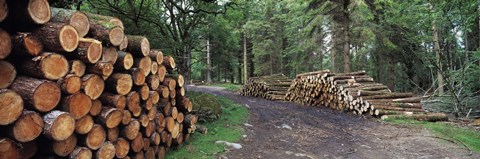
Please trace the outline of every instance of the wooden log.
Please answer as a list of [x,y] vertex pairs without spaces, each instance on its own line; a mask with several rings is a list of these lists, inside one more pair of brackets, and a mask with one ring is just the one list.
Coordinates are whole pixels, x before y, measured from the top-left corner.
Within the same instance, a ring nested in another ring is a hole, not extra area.
[[[12,49],[15,54],[15,55],[24,56],[37,56],[41,54],[43,50],[43,46],[39,38],[35,35],[31,33],[27,32],[18,32],[12,36],[11,42],[12,44]],[[1,59],[7,56],[4,55],[8,52],[9,46],[2,46],[3,42],[8,43],[9,41],[8,39],[4,39],[8,36],[4,35],[3,30],[0,29],[0,39],[5,40],[1,42],[0,43],[0,48],[4,48],[3,49],[0,53],[0,59]]]
[[52,149],[55,154],[59,156],[64,157],[68,156],[74,151],[77,144],[77,138],[75,134],[72,134],[71,136],[64,140],[60,141],[53,141],[52,145]]
[[100,114],[102,110],[102,103],[101,101],[97,99],[98,100],[92,100],[92,106],[89,113],[92,116],[96,116]]
[[176,87],[179,88],[183,87],[185,82],[184,79],[183,75],[179,74],[175,74],[177,75],[166,75],[166,78],[170,78],[175,80],[173,81],[176,81]]
[[96,158],[99,159],[113,159],[115,157],[115,153],[116,151],[115,146],[112,142],[108,141],[107,141],[102,144],[102,145],[97,151],[95,155]]
[[136,152],[132,153],[132,159],[145,159],[145,156],[143,151],[138,151],[140,152]]
[[140,123],[143,128],[147,126],[148,126],[149,120],[148,116],[145,114],[141,114],[143,115],[140,115],[139,119]]
[[145,82],[145,79],[146,77],[143,70],[139,68],[131,68],[129,71],[132,76],[133,81],[134,85],[138,86],[142,86]]
[[58,80],[57,79],[57,83],[60,87],[63,93],[68,94],[74,94],[79,92],[81,88],[81,78],[77,76],[74,74],[69,74],[64,77]]
[[123,23],[119,18],[108,16],[96,14],[90,13],[85,13],[89,18],[91,21],[95,21],[95,22],[107,25],[119,27],[122,29],[124,29],[124,27]]
[[152,62],[151,69],[151,71],[150,71],[152,75],[156,75],[156,74],[158,71],[158,67],[159,67],[157,62]]
[[152,101],[152,105],[153,103],[154,105],[158,103],[160,99],[160,96],[158,92],[156,91],[150,91],[149,94],[150,94],[149,97],[150,97]]
[[163,82],[161,83],[166,86],[167,86],[170,91],[173,90],[175,90],[177,84],[176,83],[175,79],[171,78],[165,78]]
[[0,155],[0,159],[13,159],[20,158],[21,153],[21,149],[20,144],[17,143],[11,139],[7,138],[0,138]]
[[101,58],[102,56],[102,45],[100,41],[94,39],[88,38],[80,38],[79,41],[77,49],[71,53],[65,55],[69,58],[72,59],[78,59],[86,63],[93,64],[97,63]]
[[140,97],[139,93],[132,91],[127,96],[127,109],[131,111],[133,116],[137,117],[139,116],[141,112],[140,101]]
[[132,119],[131,112],[128,110],[123,110],[122,124],[125,125],[129,124],[131,119]]
[[140,126],[140,122],[134,119],[132,119],[129,123],[129,124],[124,127],[121,132],[121,135],[127,139],[130,140],[134,140],[137,136],[139,134]]
[[155,149],[154,147],[150,147],[146,150],[145,155],[145,159],[155,159],[155,154],[156,156]]
[[149,147],[150,149],[150,143],[151,145],[150,140],[150,139],[145,137],[144,139],[143,137],[143,141],[144,145],[142,150],[145,152],[148,151]]
[[34,140],[41,135],[43,128],[44,124],[41,116],[37,113],[33,111],[31,111],[25,110],[20,117],[16,120],[14,124],[7,127],[6,130],[11,138],[23,143],[32,141]]
[[38,149],[37,139],[32,141],[24,143],[20,143],[20,145],[22,148],[21,155],[20,153],[20,158],[24,159],[33,158],[36,153],[37,153]]
[[377,105],[375,106],[371,106],[370,109],[377,110],[375,109],[388,110],[400,111],[417,112],[424,112],[426,111],[421,108],[406,108],[391,106],[381,106]]
[[160,85],[158,89],[157,89],[160,96],[165,99],[169,97],[169,90],[168,86]]
[[[24,76],[18,76],[12,84],[10,88],[17,93],[24,99],[25,103],[30,109],[39,111],[40,112],[47,112],[53,109],[59,103],[61,96],[61,91],[59,87],[56,83],[45,80],[36,79]],[[10,95],[10,99],[15,99]],[[16,109],[11,109],[12,111]]]
[[16,69],[15,68],[12,64],[7,61],[0,60],[0,76],[1,74],[2,78],[0,78],[0,89],[6,88],[10,86],[11,84],[15,79],[17,75]]
[[138,58],[134,59],[134,67],[142,69],[143,72],[145,76],[148,76],[150,74],[151,70],[152,60],[151,61],[150,57],[140,57],[142,58]]
[[131,91],[133,83],[131,75],[127,74],[118,73],[114,73],[111,77],[107,79],[106,85],[106,89],[109,91],[117,93],[121,95],[125,95],[129,93]]
[[161,139],[161,137],[159,133],[155,131],[151,134],[150,139],[151,141],[150,142],[154,145],[158,145],[156,146],[160,145]]
[[82,140],[82,144],[86,146],[92,150],[96,150],[100,148],[105,141],[106,139],[106,134],[105,130],[102,126],[98,124],[94,124],[93,127],[89,133],[85,136],[83,136]]
[[154,106],[149,110],[147,110],[148,114],[147,115],[149,120],[154,120],[156,116],[158,109],[157,110],[156,106]]
[[0,23],[4,20],[5,20],[9,13],[9,8],[7,3],[6,0],[2,0],[1,2],[0,0]]
[[100,96],[103,92],[105,85],[103,78],[95,74],[87,74],[82,77],[82,88],[86,95],[90,97],[93,101],[94,100],[100,97]]
[[43,78],[51,80],[57,80],[63,77],[67,74],[69,70],[69,66],[68,62],[65,57],[59,54],[51,53],[44,53],[41,55],[33,58],[22,62],[21,67],[22,72],[25,74],[35,77],[39,78]]
[[121,51],[125,51],[128,46],[128,40],[127,36],[124,36],[124,38],[119,46],[119,50]]
[[151,98],[148,98],[147,100],[143,102],[142,106],[145,111],[150,111],[153,107],[154,105]]
[[44,46],[45,50],[55,52],[71,52],[75,50],[78,46],[79,41],[80,37],[76,29],[72,26],[64,23],[52,22],[48,22],[48,23],[37,29],[32,32],[41,40]]
[[166,127],[166,122],[163,114],[159,113],[158,113],[155,118],[154,120],[156,124],[156,126],[157,132],[161,132],[164,131],[165,125]]
[[130,145],[129,141],[125,140],[127,139],[122,138],[118,138],[116,142],[115,143],[116,150],[115,153],[117,158],[123,158],[127,156],[130,149]]
[[184,119],[184,114],[182,112],[178,112],[176,120],[178,121],[176,122],[183,123]]
[[158,63],[159,65],[163,63],[164,59],[163,61],[163,52],[157,49],[151,49],[148,56],[154,61]]
[[367,101],[370,102],[380,102],[387,103],[391,102],[398,103],[420,103],[421,99],[421,97],[409,97],[411,98],[406,98],[390,99],[371,99]]
[[390,115],[400,115],[417,114],[422,114],[426,112],[423,110],[415,110],[407,111],[391,110],[379,109],[375,109],[373,115],[377,116]]
[[120,131],[119,127],[116,127],[112,128],[108,128],[107,131],[107,140],[113,142],[117,141],[119,137],[120,133]]
[[72,159],[91,159],[93,156],[92,152],[89,148],[85,147],[76,147],[70,155],[69,158]]
[[368,105],[376,107],[377,106],[388,106],[392,107],[409,108],[415,108],[422,109],[422,107],[420,103],[404,103],[388,102],[386,103],[381,101],[377,102],[373,101],[367,101]]
[[94,121],[91,115],[85,115],[85,116],[81,118],[76,120],[75,125],[75,133],[83,135],[89,133],[90,131],[93,127],[94,123]]
[[21,96],[14,91],[6,89],[0,89],[0,125],[7,125],[12,123],[16,121],[22,114],[22,112],[24,108],[24,102]]
[[166,154],[166,151],[164,146],[159,146],[158,150],[157,151],[157,158],[160,159],[164,159]]
[[92,37],[100,41],[105,44],[109,44],[115,46],[119,46],[122,42],[124,38],[125,34],[123,29],[109,22],[102,22],[95,19],[90,16],[92,14],[87,14],[90,20],[90,29],[87,35],[87,36]]
[[177,105],[176,105],[179,110],[185,112],[191,112],[192,110],[192,105],[193,105],[189,98],[183,96],[181,97],[180,97],[176,99],[177,101]]
[[146,77],[146,82],[151,90],[157,90],[160,84],[160,80],[159,82],[158,76],[154,75],[150,75]]
[[106,127],[109,128],[113,128],[118,126],[121,122],[123,117],[123,113],[122,111],[115,108],[107,108],[103,109],[98,119],[99,119],[99,122],[97,123],[100,123]]
[[166,55],[165,57],[164,55],[163,61],[164,59],[163,64],[166,68],[166,69],[171,70],[175,69],[176,67],[176,65],[173,57]]
[[143,149],[144,143],[143,137],[141,133],[138,133],[136,137],[130,142],[130,147],[133,152],[139,152]]
[[15,1],[10,1],[8,2],[9,10],[10,14],[8,15],[12,16],[12,19],[15,19],[15,23],[21,25],[38,25],[45,24],[50,21],[51,17],[51,12],[49,2],[46,0],[19,0]]
[[91,73],[96,74],[100,76],[105,80],[113,73],[113,69],[114,69],[113,65],[109,62],[104,61],[100,61],[92,65],[88,65],[87,70],[88,73]]
[[117,60],[119,55],[118,56],[118,51],[116,47],[106,47],[104,46],[102,50],[103,50],[102,53],[102,59],[100,60],[110,62],[112,65],[116,63]]
[[107,92],[106,92],[102,94],[99,99],[102,100],[100,101],[106,105],[110,106],[119,110],[124,110],[127,102],[126,97],[122,95],[114,94]]
[[366,96],[362,97],[361,96],[362,100],[375,99],[391,99],[402,98],[406,98],[414,96],[414,94],[412,93],[387,93],[389,94],[378,95]]
[[136,57],[144,57],[149,55],[150,51],[150,46],[149,42],[147,38],[142,36],[128,35],[127,36],[128,42],[128,46],[126,50]]
[[4,30],[0,28],[0,60],[3,59],[4,59],[8,56],[9,56],[12,51],[12,43],[11,38],[9,33],[8,33]]
[[163,82],[166,74],[166,70],[167,71],[165,66],[160,64],[158,68],[157,74],[156,74],[160,82]]
[[85,74],[86,68],[86,66],[82,61],[78,60],[72,60],[70,61],[69,62],[70,67],[71,65],[71,69],[69,71],[70,74],[74,74],[79,77],[81,77]]
[[132,55],[130,53],[122,51],[118,51],[118,55],[115,64],[115,69],[118,70],[128,70],[132,67],[134,63],[134,59]]
[[446,121],[448,120],[448,116],[446,114],[440,113],[428,113],[426,114],[418,114],[400,115],[385,115],[381,117],[382,120],[391,119],[411,119],[427,121],[433,121],[431,122],[438,121]]
[[142,86],[135,86],[135,89],[139,94],[142,101],[146,101],[147,100],[149,96],[150,90],[147,84],[143,84]]
[[60,8],[51,7],[51,20],[49,21],[57,22],[61,22],[66,23],[71,25],[77,30],[80,37],[82,37],[86,36],[89,30],[89,20],[87,16],[83,13],[79,11],[75,10],[71,10]]
[[171,133],[175,131],[176,131],[175,128],[175,119],[173,117],[167,116],[169,117],[165,117],[166,128],[168,129],[165,129]]
[[69,113],[56,110],[54,110],[47,113],[47,114],[43,116],[43,120],[45,123],[43,131],[45,136],[49,138],[54,140],[61,141],[66,139],[72,135],[75,129],[75,120]]
[[89,113],[92,106],[92,102],[88,96],[81,92],[77,93],[63,98],[62,102],[61,107],[62,110],[69,113],[74,119],[79,119],[88,114]]

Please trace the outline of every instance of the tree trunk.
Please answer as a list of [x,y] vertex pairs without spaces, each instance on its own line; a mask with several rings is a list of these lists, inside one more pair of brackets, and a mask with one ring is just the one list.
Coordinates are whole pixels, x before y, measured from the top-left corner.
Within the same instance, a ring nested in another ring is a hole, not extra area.
[[128,43],[128,45],[126,50],[136,57],[141,57],[148,56],[150,52],[150,44],[147,38],[142,36],[131,35],[127,35]]
[[247,81],[249,76],[248,75],[248,68],[247,53],[247,41],[246,36],[244,33],[243,40],[243,57],[244,73],[244,83],[245,85]]
[[61,8],[57,8],[51,7],[52,17],[50,21],[57,22],[61,22],[69,24],[73,26],[78,32],[80,37],[82,37],[86,36],[90,28],[89,20],[87,16],[83,13],[79,11],[74,10],[70,10]]
[[[432,38],[434,45],[435,56],[436,64],[437,76],[438,88],[438,93],[439,95],[443,95],[444,93],[444,82],[442,65],[441,60],[441,51],[439,37],[439,32],[437,28],[437,25],[435,20],[433,20],[432,23],[432,30],[433,34]],[[432,3],[431,5],[430,3],[430,12],[434,12]]]
[[[91,18],[90,19],[90,29],[88,33],[88,37],[91,37],[100,41],[105,44],[105,45],[110,44],[114,46],[119,46],[122,42],[124,38],[125,34],[123,29],[108,22],[97,22]],[[86,15],[89,16],[89,14]]]
[[[12,41],[13,51],[16,55],[25,56],[37,56],[41,54],[43,50],[43,45],[39,38],[35,35],[31,33],[26,33],[18,32],[18,33],[12,36]],[[5,53],[7,53],[9,49],[10,45],[0,45],[3,47],[1,52],[0,50],[0,58],[5,57]],[[0,39],[1,39],[7,43],[11,40],[9,40],[4,37],[5,36],[1,29],[0,28]]]
[[11,89],[19,94],[24,100],[29,108],[41,112],[48,112],[52,110],[59,103],[61,96],[61,91],[57,84],[53,82],[28,77],[24,76],[18,76],[11,86]]
[[72,135],[74,131],[75,127],[75,119],[68,113],[56,110],[53,110],[43,116],[43,120],[45,123],[44,129],[43,131],[45,136],[49,138],[57,141],[61,141],[66,139]]
[[4,61],[0,60],[0,73],[2,76],[2,78],[0,78],[0,89],[6,88],[10,86],[11,84],[15,79],[17,75],[17,72],[15,68],[12,64],[7,61]]
[[71,52],[73,53],[66,54],[66,56],[71,58],[72,59],[77,59],[81,60],[86,63],[94,64],[98,62],[101,59],[102,55],[102,45],[100,41],[94,39],[86,38],[80,38],[78,46],[76,50],[77,51]]
[[347,0],[343,2],[343,17],[345,21],[343,25],[344,44],[343,49],[344,70],[345,74],[346,73],[350,72],[350,34],[349,36],[350,30],[350,18],[348,6],[350,5],[350,0]]
[[59,54],[53,53],[44,53],[39,56],[37,56],[29,60],[24,61],[21,65],[21,70],[22,70],[24,74],[30,75],[34,77],[43,78],[51,80],[57,80],[63,77],[67,74],[69,70],[69,66],[68,62],[65,58],[65,57]]
[[119,109],[120,110],[124,110],[127,102],[126,97],[122,95],[109,93],[110,92],[105,92],[99,98],[104,105]]
[[78,46],[79,40],[80,38],[77,31],[76,32],[75,28],[70,25],[63,23],[54,22],[50,22],[35,30],[34,33],[42,42],[45,48],[45,50],[50,51],[61,53],[64,52],[71,52],[75,50]]
[[70,113],[71,116],[75,119],[79,119],[88,114],[91,108],[92,104],[92,102],[88,96],[81,92],[74,94],[63,98],[61,109],[66,112]]

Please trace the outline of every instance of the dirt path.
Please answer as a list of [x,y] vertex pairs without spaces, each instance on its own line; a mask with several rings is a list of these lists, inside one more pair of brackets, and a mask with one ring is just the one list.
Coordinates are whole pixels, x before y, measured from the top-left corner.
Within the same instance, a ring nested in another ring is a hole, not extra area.
[[282,158],[381,158],[389,159],[394,158],[480,158],[479,154],[471,152],[467,149],[445,140],[436,137],[427,130],[421,128],[387,124],[378,121],[374,119],[366,118],[356,115],[346,114],[322,107],[308,107],[286,102],[279,102],[266,100],[259,98],[241,96],[235,93],[224,90],[219,87],[200,87],[189,87],[189,91],[199,91],[227,97],[236,102],[250,107],[250,116],[248,121],[252,126],[244,126],[247,137],[240,142],[244,148],[237,150],[232,150],[225,155],[229,158],[269,158],[273,159]]

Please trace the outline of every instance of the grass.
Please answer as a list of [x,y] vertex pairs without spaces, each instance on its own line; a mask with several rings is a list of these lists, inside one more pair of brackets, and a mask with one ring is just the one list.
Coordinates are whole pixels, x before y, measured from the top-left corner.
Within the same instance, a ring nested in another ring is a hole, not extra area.
[[400,124],[420,126],[429,130],[440,138],[452,141],[458,144],[466,147],[471,150],[476,152],[480,152],[480,132],[476,130],[469,128],[460,127],[452,123],[432,122],[419,121],[403,119],[394,119],[390,120],[385,120],[392,123]]
[[212,84],[215,86],[223,87],[227,90],[232,91],[237,91],[241,90],[242,86],[241,84],[227,83],[218,83],[216,84]]
[[[224,145],[218,144],[213,143],[220,140],[231,142],[238,142],[241,138],[244,132],[242,126],[246,121],[248,117],[248,110],[244,106],[237,104],[230,100],[224,97],[215,97],[218,99],[222,106],[223,111],[221,117],[217,120],[212,122],[204,123],[200,124],[208,128],[208,133],[204,134],[196,133],[191,136],[190,140],[186,142],[174,151],[170,151],[165,158],[172,159],[188,159],[192,158],[201,159],[212,159],[226,151]],[[194,95],[199,93],[193,93]]]

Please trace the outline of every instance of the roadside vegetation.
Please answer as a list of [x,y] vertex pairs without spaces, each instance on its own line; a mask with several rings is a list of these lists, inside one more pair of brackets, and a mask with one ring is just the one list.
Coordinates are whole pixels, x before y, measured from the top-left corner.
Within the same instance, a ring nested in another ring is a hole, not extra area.
[[223,87],[227,90],[232,91],[237,91],[241,90],[242,86],[241,84],[227,83],[216,83],[212,85],[214,86]]
[[404,119],[392,119],[390,120],[385,120],[385,121],[397,124],[410,125],[415,126],[419,126],[429,130],[438,137],[445,140],[450,141],[462,146],[466,147],[471,150],[476,152],[480,152],[480,131],[475,130],[471,128],[465,127],[461,127],[457,125],[452,123],[438,122],[431,122],[419,121]]
[[200,125],[205,126],[208,130],[208,134],[201,134],[197,132],[192,135],[189,141],[186,141],[182,146],[178,147],[176,151],[173,151],[167,154],[166,158],[173,159],[180,159],[189,158],[204,159],[215,158],[220,155],[226,152],[226,147],[222,144],[215,144],[215,141],[219,141],[238,142],[241,138],[243,134],[243,130],[242,126],[246,121],[248,117],[248,110],[244,106],[237,104],[230,100],[224,97],[220,97],[202,93],[190,93],[190,92],[186,95],[193,99],[198,96],[206,96],[210,95],[221,104],[222,113],[218,120],[207,122],[199,123]]

